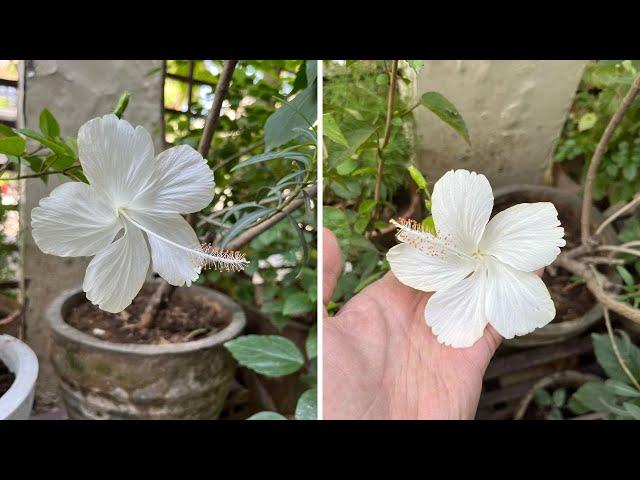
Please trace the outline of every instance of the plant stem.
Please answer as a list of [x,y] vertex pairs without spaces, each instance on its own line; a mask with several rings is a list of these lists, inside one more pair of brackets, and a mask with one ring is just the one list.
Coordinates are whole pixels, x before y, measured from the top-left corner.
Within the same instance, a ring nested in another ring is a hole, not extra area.
[[589,167],[585,182],[585,188],[583,198],[581,216],[581,236],[582,244],[586,245],[593,242],[590,231],[590,218],[593,195],[593,190],[597,172],[602,157],[615,130],[623,118],[626,112],[632,104],[640,89],[640,75],[633,82],[630,89],[619,106],[606,128],[596,148]]
[[50,175],[57,174],[63,174],[71,170],[79,167],[81,165],[74,164],[74,165],[58,170],[52,170],[31,174],[24,175],[20,175],[16,177],[1,179],[4,181],[12,181],[25,179],[32,178],[37,178]]
[[383,139],[377,150],[377,167],[376,180],[374,192],[374,196],[375,208],[378,209],[380,200],[382,179],[384,164],[383,150],[388,144],[391,135],[393,116],[393,108],[397,84],[397,80],[398,60],[394,60],[392,66],[390,77],[390,81],[387,98],[387,107],[385,127]]
[[[248,229],[229,243],[226,247],[231,250],[236,250],[247,244],[254,238],[270,228],[285,218],[289,214],[304,204],[304,198],[295,198],[289,202],[278,211],[260,223]],[[305,190],[308,195],[312,197],[316,194],[318,186],[314,185]]]
[[[206,159],[210,152],[214,133],[219,121],[221,107],[229,88],[237,60],[226,60],[215,90],[213,104],[208,114],[198,150],[201,155]],[[176,287],[171,285],[162,278],[159,284],[149,300],[140,318],[140,320],[135,326],[139,328],[151,328],[155,322],[156,317],[162,305],[166,304],[171,297]],[[186,219],[193,228],[195,224],[196,215],[190,213]]]
[[614,353],[621,367],[632,383],[640,393],[640,384],[634,376],[628,367],[626,363],[622,357],[619,351],[612,327],[608,308],[604,308],[604,316],[608,334]]
[[625,213],[630,212],[636,207],[640,204],[640,193],[637,193],[632,200],[612,214],[605,220],[601,224],[595,231],[595,236],[597,236],[610,224],[618,218]]

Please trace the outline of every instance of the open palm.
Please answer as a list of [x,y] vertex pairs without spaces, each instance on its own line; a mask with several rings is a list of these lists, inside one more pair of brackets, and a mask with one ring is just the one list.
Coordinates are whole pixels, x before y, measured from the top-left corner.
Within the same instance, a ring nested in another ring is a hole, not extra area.
[[[400,283],[392,274],[388,273],[354,297],[333,317],[325,316],[323,335],[324,419],[470,419],[474,417],[479,399],[484,371],[502,339],[490,325],[486,328],[483,337],[470,348],[456,349],[439,344],[424,320],[424,308],[431,294],[412,289]],[[330,298],[341,270],[340,251],[334,234],[325,228],[324,243],[324,277],[323,300],[326,305]]]

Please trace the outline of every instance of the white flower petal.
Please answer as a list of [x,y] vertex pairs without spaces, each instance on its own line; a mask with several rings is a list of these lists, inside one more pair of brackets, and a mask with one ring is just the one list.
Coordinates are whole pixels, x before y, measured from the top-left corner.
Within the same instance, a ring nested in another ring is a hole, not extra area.
[[93,119],[83,125],[78,132],[78,145],[80,161],[85,175],[93,187],[104,193],[111,201],[114,207],[126,206],[146,187],[154,171],[154,149],[151,137],[143,127],[139,126],[134,129],[127,121],[119,119],[114,115],[110,114],[102,117]]
[[485,301],[484,297],[487,283],[486,269],[482,267],[474,273],[449,289],[437,291],[428,301],[425,308],[425,318],[428,325],[430,325],[439,342],[457,348],[471,347],[482,336],[488,320],[485,315]]
[[395,246],[388,251],[387,256],[392,272],[400,282],[415,289],[428,292],[449,288],[461,281],[475,269],[475,262],[454,255],[438,256],[431,256],[415,248],[409,244],[404,243]]
[[555,307],[548,291],[544,283],[535,273],[519,271],[506,264],[494,260],[487,262],[488,274],[485,311],[489,322],[504,338],[512,338],[516,335],[523,335],[547,324],[555,317]]
[[513,206],[497,214],[489,221],[480,245],[480,251],[484,254],[491,255],[519,270],[530,272],[551,264],[560,253],[560,248],[566,244],[563,238],[564,230],[560,225],[556,208],[552,203],[546,202],[538,203],[525,203]]
[[105,250],[94,257],[87,269],[83,284],[87,299],[104,311],[117,313],[125,309],[132,301],[144,284],[150,261],[148,248],[141,230],[136,227],[126,220],[124,220],[125,231],[123,236],[113,243]]
[[435,183],[432,196],[432,213],[438,237],[444,240],[453,242],[456,248],[468,254],[474,254],[482,236],[486,225],[489,220],[493,206],[493,194],[490,184],[484,175],[464,170],[451,170],[444,175]]
[[[153,269],[170,284],[177,286],[189,285],[198,278],[201,268],[195,258],[187,252],[168,243],[153,235],[148,233],[147,236],[151,250]],[[146,229],[160,236],[185,247],[196,250],[200,247],[199,241],[193,229],[183,217],[178,214],[153,214],[128,210],[127,214],[134,221]]]
[[206,161],[198,152],[188,145],[181,145],[169,149],[161,153],[155,161],[155,172],[149,187],[136,198],[131,207],[139,211],[158,211],[170,213],[188,213],[200,211],[212,202],[214,190],[214,179],[212,170],[208,166]]
[[49,196],[40,200],[39,206],[32,209],[31,216],[32,235],[39,248],[45,253],[66,257],[71,256],[91,256],[103,250],[109,246],[122,225],[114,209],[109,206],[97,192],[88,185],[78,182],[69,182],[59,186],[52,191]]

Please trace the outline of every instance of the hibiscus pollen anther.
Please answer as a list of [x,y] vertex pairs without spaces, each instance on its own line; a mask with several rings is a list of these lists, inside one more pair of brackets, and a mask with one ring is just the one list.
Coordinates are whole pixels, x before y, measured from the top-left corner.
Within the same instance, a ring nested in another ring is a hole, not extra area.
[[222,249],[211,244],[202,244],[200,247],[200,255],[195,256],[194,260],[198,266],[206,269],[211,268],[222,271],[231,271],[236,272],[244,270],[246,266],[250,263],[246,258],[244,253],[238,251]]

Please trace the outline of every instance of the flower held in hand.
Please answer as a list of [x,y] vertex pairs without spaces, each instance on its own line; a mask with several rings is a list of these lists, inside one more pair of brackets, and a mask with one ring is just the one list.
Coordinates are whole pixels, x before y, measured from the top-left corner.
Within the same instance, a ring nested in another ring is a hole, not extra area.
[[469,347],[481,338],[488,322],[505,338],[523,335],[549,323],[555,317],[555,309],[546,286],[534,271],[550,264],[555,260],[565,242],[556,209],[551,202],[525,203],[513,206],[497,214],[489,221],[493,206],[493,195],[491,187],[485,176],[464,170],[453,170],[446,173],[434,186],[432,197],[432,215],[437,232],[435,236],[422,230],[416,222],[406,221],[396,224],[399,228],[397,236],[402,243],[390,249],[387,256],[392,272],[403,283],[415,289],[434,293],[427,303],[425,310],[425,319],[440,343],[456,347]]
[[102,309],[114,313],[124,310],[142,288],[151,260],[155,271],[172,285],[181,286],[195,281],[203,267],[212,265],[219,268],[233,270],[242,269],[247,260],[236,252],[225,252],[201,246],[195,232],[180,214],[200,211],[212,201],[214,184],[213,173],[201,155],[189,145],[175,146],[154,157],[154,147],[149,133],[139,126],[134,129],[129,123],[111,114],[89,121],[80,128],[78,135],[79,156],[83,171],[90,184],[69,182],[57,187],[31,211],[32,229],[35,242],[43,252],[65,257],[95,256],[88,266],[83,283],[87,298]]

